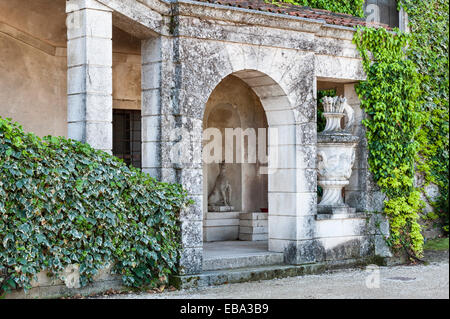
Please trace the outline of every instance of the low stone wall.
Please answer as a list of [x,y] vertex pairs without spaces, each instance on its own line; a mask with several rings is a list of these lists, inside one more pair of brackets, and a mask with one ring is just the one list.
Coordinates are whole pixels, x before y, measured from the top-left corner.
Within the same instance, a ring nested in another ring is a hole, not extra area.
[[57,298],[65,296],[73,296],[79,294],[84,296],[103,292],[110,289],[119,290],[127,289],[123,284],[120,276],[111,274],[111,266],[100,270],[98,274],[94,277],[94,281],[85,287],[80,288],[78,266],[72,265],[66,268],[63,274],[51,277],[47,271],[42,271],[37,274],[37,279],[31,282],[32,288],[26,292],[22,289],[15,290],[5,296],[6,299],[34,299]]

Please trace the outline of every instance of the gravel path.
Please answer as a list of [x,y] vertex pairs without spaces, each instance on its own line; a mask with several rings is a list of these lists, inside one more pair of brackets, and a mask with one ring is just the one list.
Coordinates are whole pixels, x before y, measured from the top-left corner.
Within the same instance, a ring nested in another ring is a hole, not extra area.
[[291,298],[302,299],[335,298],[399,298],[403,299],[422,298],[449,298],[449,264],[447,251],[446,256],[427,265],[421,265],[386,267],[381,267],[370,270],[366,269],[351,269],[335,271],[318,275],[311,275],[264,281],[224,285],[216,287],[210,287],[198,289],[167,292],[159,294],[135,294],[110,296],[105,298],[144,299],[164,299],[169,298],[186,299],[200,299],[211,298],[229,299],[254,298],[258,299],[275,298],[287,299]]

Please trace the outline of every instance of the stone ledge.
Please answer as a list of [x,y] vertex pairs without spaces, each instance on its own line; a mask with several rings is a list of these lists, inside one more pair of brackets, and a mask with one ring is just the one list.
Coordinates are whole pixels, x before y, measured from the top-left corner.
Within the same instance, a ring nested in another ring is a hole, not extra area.
[[203,264],[203,271],[212,271],[224,269],[235,269],[247,267],[265,266],[278,265],[283,264],[284,257],[283,253],[265,252],[252,255],[240,256],[225,257],[204,259]]

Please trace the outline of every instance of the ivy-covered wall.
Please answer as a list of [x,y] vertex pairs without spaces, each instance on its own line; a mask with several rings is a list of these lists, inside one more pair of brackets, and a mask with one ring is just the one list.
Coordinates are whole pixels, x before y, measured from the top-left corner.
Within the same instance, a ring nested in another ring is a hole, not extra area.
[[408,14],[410,28],[414,38],[408,49],[408,58],[413,61],[420,76],[420,106],[425,118],[425,122],[422,126],[418,138],[420,145],[420,151],[417,158],[417,167],[425,176],[426,183],[433,183],[440,188],[440,194],[436,201],[429,199],[435,208],[435,213],[427,217],[434,219],[440,219],[443,228],[448,234],[449,228],[448,181],[449,167],[449,63],[448,57],[449,29],[449,0],[401,0],[400,4]]
[[40,271],[45,271],[58,279],[68,266],[78,265],[81,287],[93,281],[99,271],[109,265],[112,273],[120,275],[125,285],[141,288],[167,281],[168,274],[176,273],[180,246],[178,222],[180,211],[191,202],[180,185],[161,183],[135,168],[126,166],[123,161],[88,145],[61,137],[46,137],[42,139],[31,133],[25,133],[20,125],[0,117],[0,297],[6,292],[19,288],[32,289],[32,282]]

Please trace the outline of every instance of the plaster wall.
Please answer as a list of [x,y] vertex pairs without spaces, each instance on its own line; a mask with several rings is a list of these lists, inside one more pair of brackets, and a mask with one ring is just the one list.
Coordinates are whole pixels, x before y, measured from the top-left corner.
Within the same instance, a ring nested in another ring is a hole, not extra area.
[[66,84],[66,58],[53,56],[14,39],[5,34],[0,32],[0,116],[18,121],[26,130],[42,136],[51,134],[65,136],[67,129]]
[[[35,0],[31,1],[13,0],[0,0],[0,116],[12,118],[23,126],[26,131],[33,132],[40,136],[50,135],[67,136],[67,66],[65,12],[65,0]],[[124,109],[140,109],[141,103],[140,93],[141,70],[140,47],[140,40],[115,27],[113,27],[113,107]]]

